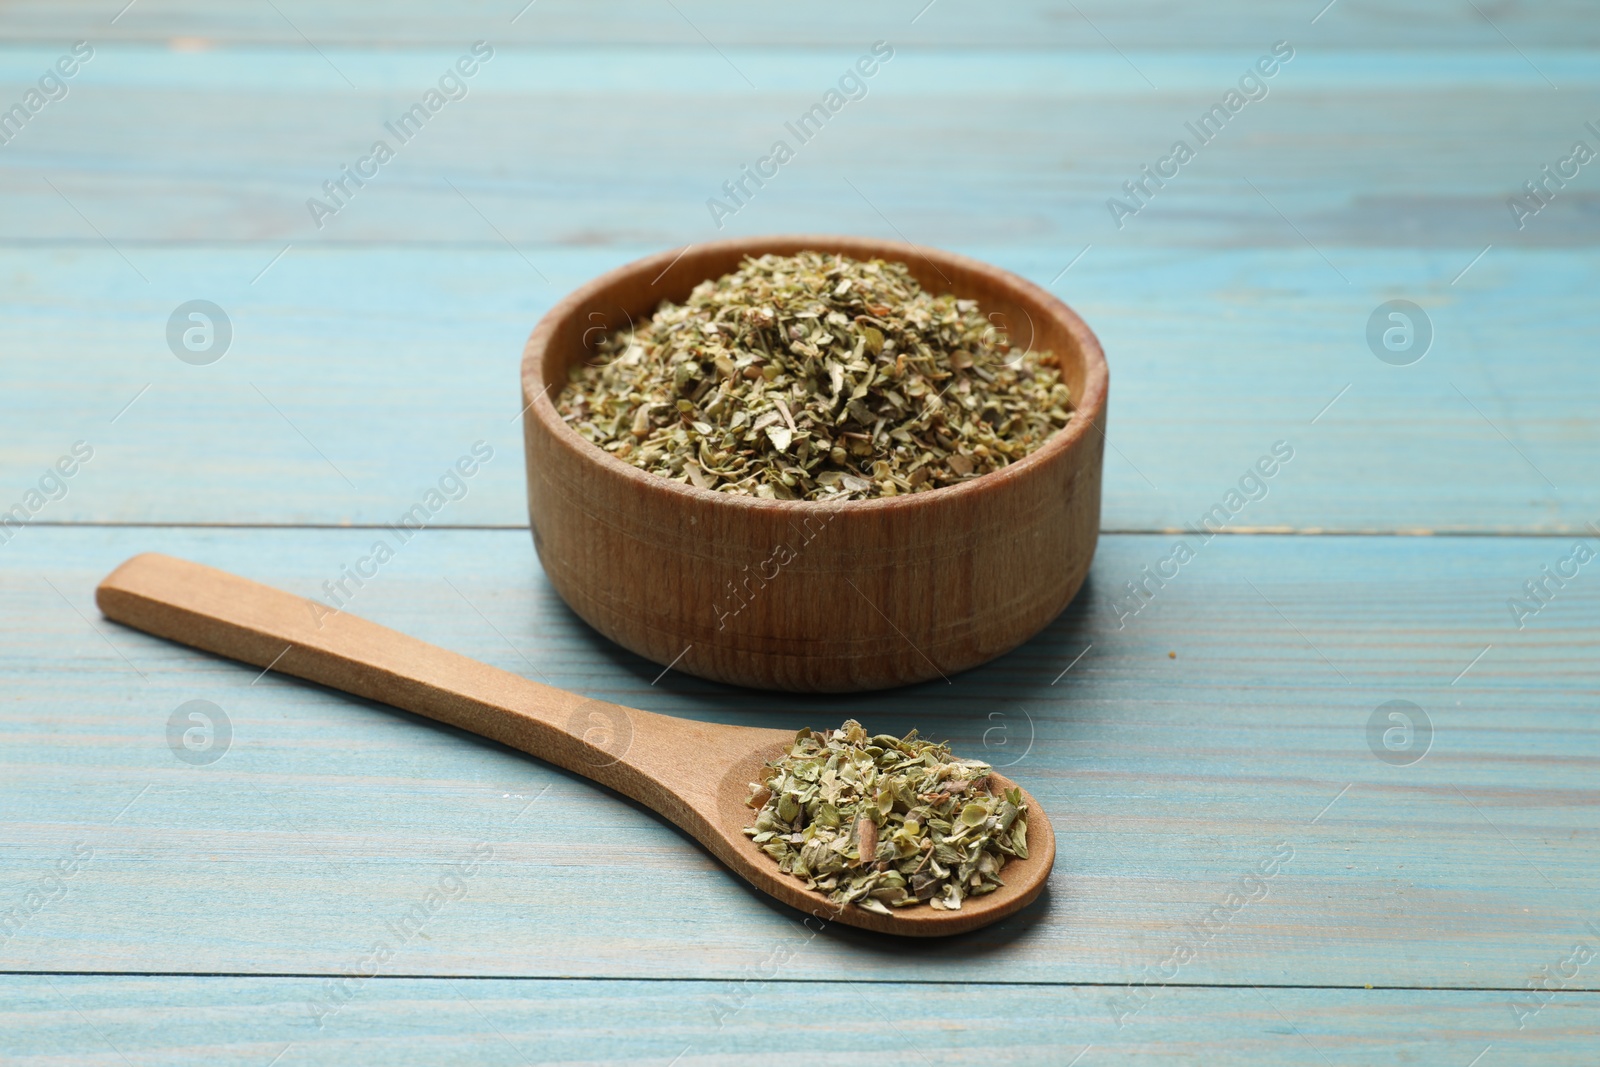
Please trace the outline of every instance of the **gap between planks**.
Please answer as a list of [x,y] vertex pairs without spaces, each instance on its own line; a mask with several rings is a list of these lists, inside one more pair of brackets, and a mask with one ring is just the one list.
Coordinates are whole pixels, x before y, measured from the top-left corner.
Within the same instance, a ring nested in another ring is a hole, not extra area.
[[[1217,531],[1213,536],[1246,537],[1328,537],[1373,538],[1380,537],[1558,539],[1589,535],[1576,530],[1530,530],[1472,529],[1442,530],[1416,529],[1387,530],[1371,529],[1299,529],[1271,527]],[[30,527],[66,529],[198,529],[353,531],[389,530],[387,525],[379,523],[305,523],[161,521],[87,521],[35,520],[28,523]],[[1179,536],[1195,532],[1181,528],[1104,528],[1099,531],[1100,536]],[[527,524],[457,524],[435,523],[425,529],[444,531],[530,531]]]
[[[434,980],[501,981],[626,982],[673,984],[693,983],[716,984],[739,980],[725,977],[625,976],[598,975],[405,973],[372,975],[370,981],[430,981]],[[1278,983],[1215,982],[1166,982],[1160,988],[1199,989],[1345,990],[1379,992],[1485,993],[1524,993],[1528,987]],[[299,972],[161,971],[141,970],[119,971],[74,970],[0,970],[0,978],[17,977],[219,978],[278,980],[328,978],[338,972]],[[856,978],[776,978],[765,980],[768,984],[805,985],[863,984],[907,986],[965,985],[959,980]],[[1048,988],[1125,988],[1130,982],[1042,981],[985,979],[985,985]],[[1564,994],[1600,995],[1600,988],[1567,987],[1558,991]]]

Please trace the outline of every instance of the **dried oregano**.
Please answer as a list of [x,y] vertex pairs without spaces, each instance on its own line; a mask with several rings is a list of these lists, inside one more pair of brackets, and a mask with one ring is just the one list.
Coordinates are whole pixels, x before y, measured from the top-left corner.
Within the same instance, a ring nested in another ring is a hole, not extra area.
[[777,499],[840,499],[893,495],[951,485],[1003,467],[1036,449],[1071,417],[1071,396],[1050,352],[1015,351],[999,316],[986,317],[975,301],[926,293],[902,263],[804,251],[796,255],[746,258],[737,272],[699,284],[683,306],[664,302],[648,322],[603,338],[596,362],[576,367],[557,404],[562,417],[589,441],[639,468],[702,488]]
[[903,738],[869,734],[854,720],[833,731],[800,730],[788,753],[764,767],[764,782],[751,784],[750,806],[758,809],[753,825],[743,831],[786,871],[841,906],[851,903],[887,915],[890,908],[927,902],[936,909],[960,909],[963,898],[989,893],[1003,884],[999,874],[1010,856],[1026,859],[1027,809],[1019,789],[1000,789],[987,763],[953,757],[947,746],[919,739],[915,730]]

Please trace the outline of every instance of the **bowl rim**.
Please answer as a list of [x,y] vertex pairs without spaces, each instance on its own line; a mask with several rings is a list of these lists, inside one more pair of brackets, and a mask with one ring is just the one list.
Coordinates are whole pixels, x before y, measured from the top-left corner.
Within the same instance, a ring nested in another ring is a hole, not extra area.
[[[688,502],[779,512],[868,511],[939,506],[941,502],[999,489],[1072,452],[1091,431],[1101,434],[1110,377],[1102,346],[1092,329],[1069,305],[1044,288],[1008,270],[968,256],[902,241],[844,235],[812,234],[768,234],[690,244],[632,260],[583,283],[551,307],[537,323],[524,346],[521,368],[523,419],[537,418],[554,442],[613,475],[630,480],[642,490],[678,494]],[[843,500],[783,500],[703,489],[649,472],[616,458],[578,433],[555,409],[551,386],[542,375],[544,356],[558,325],[593,299],[638,276],[661,278],[691,249],[761,255],[779,248],[817,251],[909,262],[919,256],[935,267],[946,266],[966,273],[990,275],[1009,288],[1027,295],[1057,319],[1077,343],[1085,361],[1083,397],[1074,397],[1073,418],[1038,448],[1018,461],[966,481],[921,492]]]

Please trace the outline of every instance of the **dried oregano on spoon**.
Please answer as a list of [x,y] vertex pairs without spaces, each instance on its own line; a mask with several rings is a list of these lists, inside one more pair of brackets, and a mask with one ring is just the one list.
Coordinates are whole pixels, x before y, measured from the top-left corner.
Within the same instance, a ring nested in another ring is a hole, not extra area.
[[800,730],[787,754],[765,766],[763,783],[751,783],[750,807],[759,809],[753,825],[744,830],[785,872],[801,878],[841,906],[850,903],[888,915],[890,908],[927,902],[936,909],[960,909],[963,898],[989,893],[1003,884],[999,874],[1010,856],[1026,859],[1027,809],[1019,789],[999,790],[987,763],[953,757],[948,747],[918,738],[915,729],[904,738],[869,734],[854,720],[833,731]]
[[1033,451],[1071,418],[1071,396],[1051,353],[1014,349],[1002,316],[986,316],[975,301],[925,292],[903,263],[805,251],[794,256],[747,257],[736,272],[698,285],[683,306],[664,302],[649,321],[603,338],[597,362],[576,367],[556,406],[564,419],[593,444],[646,471],[706,489],[778,499],[841,499],[896,495],[951,485],[1003,467]]

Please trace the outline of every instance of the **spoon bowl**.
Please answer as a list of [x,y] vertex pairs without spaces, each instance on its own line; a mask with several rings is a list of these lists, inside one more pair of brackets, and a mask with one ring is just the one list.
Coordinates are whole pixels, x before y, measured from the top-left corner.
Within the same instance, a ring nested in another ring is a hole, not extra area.
[[[1053,832],[1038,802],[1027,792],[1029,859],[1012,859],[1004,868],[1005,885],[990,894],[969,898],[954,912],[917,904],[883,915],[852,905],[841,907],[786,873],[741,831],[755,819],[745,800],[764,763],[779,757],[794,739],[792,731],[733,726],[671,717],[592,699],[525,679],[310,600],[196,563],[149,552],[124,562],[98,586],[96,600],[106,617],[145,632],[432,718],[494,740],[589,778],[648,806],[695,838],[737,875],[774,898],[822,920],[905,936],[944,936],[972,930],[1008,916],[1034,900],[1043,889],[1054,858]],[[995,774],[1000,785],[1015,787],[1010,780]]]

